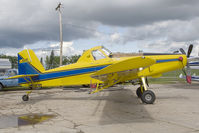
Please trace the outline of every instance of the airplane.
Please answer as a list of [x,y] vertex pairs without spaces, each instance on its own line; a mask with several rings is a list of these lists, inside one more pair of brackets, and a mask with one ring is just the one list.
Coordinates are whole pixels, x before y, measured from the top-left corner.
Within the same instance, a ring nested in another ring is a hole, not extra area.
[[[138,79],[140,87],[137,88],[136,93],[143,103],[149,104],[153,104],[156,98],[156,97],[153,91],[149,90],[147,84],[148,84],[147,77],[152,77],[156,78],[162,76],[162,73],[173,71],[178,69],[182,69],[186,73],[184,68],[187,64],[187,58],[190,54],[192,50],[193,45],[190,45],[187,57],[185,53],[171,54],[173,53],[143,53],[142,55],[126,57],[114,58],[114,54],[103,46],[98,46],[85,51],[76,63],[67,65],[61,66],[57,68],[46,70],[44,68],[35,54],[32,49],[26,49],[18,53],[18,67],[19,75],[13,76],[8,79],[18,78],[19,85],[32,89],[25,94],[22,98],[23,101],[28,101],[31,93],[33,89],[37,88],[46,87],[71,86],[76,85],[90,85],[94,90],[91,91],[91,94],[95,93],[119,83],[127,81],[132,80]],[[187,76],[187,82],[191,84],[191,79],[188,72]]]
[[[198,60],[199,58],[199,57],[192,57],[192,59],[187,59],[190,60],[189,65],[191,69],[197,69],[198,71],[199,67],[199,61],[197,61],[195,60]],[[194,73],[194,74],[191,75],[191,81],[199,81],[199,76]],[[185,77],[182,73],[179,75],[179,78],[186,79],[186,75]],[[195,61],[190,61],[194,59]]]
[[[198,76],[194,74],[192,75],[191,76],[191,81],[199,81],[199,76]],[[180,73],[179,78],[186,79],[186,78],[182,73],[181,75]]]
[[[191,56],[193,57],[188,57],[187,60],[188,60],[187,67],[190,67],[187,69],[191,69],[189,70],[194,69],[199,69],[199,56]],[[191,75],[191,71],[190,73],[191,77],[191,81],[199,81],[199,75],[198,77],[195,73]],[[183,76],[186,75],[186,72],[184,75],[181,73],[179,76],[179,78],[186,79],[186,76]],[[185,53],[182,51],[184,51],[181,47],[180,51],[183,53]]]

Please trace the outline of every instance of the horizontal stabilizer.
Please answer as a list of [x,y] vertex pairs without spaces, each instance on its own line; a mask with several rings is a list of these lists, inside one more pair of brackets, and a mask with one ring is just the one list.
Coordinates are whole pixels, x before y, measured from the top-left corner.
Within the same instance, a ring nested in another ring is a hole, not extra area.
[[33,77],[40,75],[38,74],[30,74],[26,75],[18,75],[11,77],[5,79],[16,79],[20,78]]
[[111,65],[103,69],[98,71],[92,75],[92,77],[105,74],[111,73],[124,71],[128,70],[137,69],[141,67],[147,67],[151,65],[156,63],[156,60],[148,57],[132,57],[134,58],[130,58],[123,60],[122,60]]

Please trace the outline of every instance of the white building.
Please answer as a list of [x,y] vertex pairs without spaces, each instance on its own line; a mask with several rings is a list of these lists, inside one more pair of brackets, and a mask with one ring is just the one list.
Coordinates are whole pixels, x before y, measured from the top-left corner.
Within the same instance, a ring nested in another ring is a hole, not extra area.
[[10,59],[6,59],[0,58],[0,72],[4,72],[8,69],[11,69],[11,64],[9,60]]

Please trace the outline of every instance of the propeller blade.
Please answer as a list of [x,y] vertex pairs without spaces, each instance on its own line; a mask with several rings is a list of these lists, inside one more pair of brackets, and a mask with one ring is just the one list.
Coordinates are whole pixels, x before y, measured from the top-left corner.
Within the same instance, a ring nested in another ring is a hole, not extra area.
[[189,45],[188,51],[187,54],[188,59],[189,58],[193,48],[193,47],[192,43],[191,45]]
[[189,63],[187,63],[187,68],[186,77],[187,83],[191,84],[191,69]]
[[186,55],[186,51],[185,53],[184,49],[180,48],[181,53]]
[[187,83],[191,84],[191,76],[188,76],[187,74],[186,79]]
[[[186,72],[184,68],[183,70],[184,74],[186,75],[186,79],[187,83],[191,84],[191,69],[189,63],[189,59],[186,66],[187,66]],[[187,54],[187,58],[189,58],[193,48],[193,45],[191,44],[190,43]],[[180,49],[181,53],[186,55],[186,53],[181,47]]]
[[175,54],[179,53],[178,49],[177,51],[174,51],[173,54]]

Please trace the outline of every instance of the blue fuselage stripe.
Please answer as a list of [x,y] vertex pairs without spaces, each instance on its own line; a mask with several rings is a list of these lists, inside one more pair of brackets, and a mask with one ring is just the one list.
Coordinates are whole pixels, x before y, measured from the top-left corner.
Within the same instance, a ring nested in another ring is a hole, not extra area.
[[167,59],[165,60],[157,60],[156,63],[171,62],[172,61],[179,61],[179,59]]
[[40,80],[44,80],[53,78],[64,77],[73,75],[77,75],[81,74],[88,73],[100,70],[106,67],[107,65],[106,66],[102,66],[89,68],[78,69],[74,70],[66,71],[59,72],[49,73],[40,74],[39,77]]
[[[82,74],[94,72],[102,69],[108,66],[109,65],[104,65],[106,66],[101,66],[86,68],[71,70],[62,71],[49,73],[41,73],[37,76],[35,77],[37,78],[33,78],[33,81],[44,80],[48,80],[58,78],[70,76],[73,76]],[[21,79],[19,83],[24,83],[27,82],[23,79]]]

